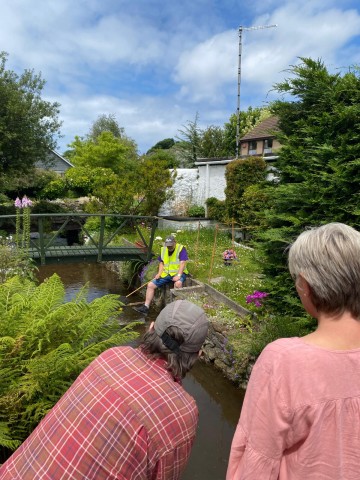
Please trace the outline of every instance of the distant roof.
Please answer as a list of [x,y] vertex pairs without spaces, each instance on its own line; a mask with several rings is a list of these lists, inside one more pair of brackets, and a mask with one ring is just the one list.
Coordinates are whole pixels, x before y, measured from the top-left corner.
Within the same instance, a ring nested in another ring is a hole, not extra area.
[[279,131],[278,122],[278,117],[272,116],[267,118],[261,122],[240,139],[240,141],[253,140],[261,139],[265,138],[274,137],[274,131]]

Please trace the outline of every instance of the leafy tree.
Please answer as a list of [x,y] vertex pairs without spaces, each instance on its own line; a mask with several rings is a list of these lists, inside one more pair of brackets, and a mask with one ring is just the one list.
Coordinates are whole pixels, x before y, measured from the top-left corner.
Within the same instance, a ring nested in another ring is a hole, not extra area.
[[171,148],[175,145],[175,142],[173,138],[167,138],[158,142],[152,147],[148,150],[146,154],[148,155],[158,150],[167,150]]
[[241,224],[243,223],[241,206],[243,201],[243,196],[247,188],[252,185],[262,182],[264,182],[266,174],[266,163],[261,157],[251,157],[249,158],[235,160],[227,165],[225,174],[226,180],[226,186],[225,190],[226,200],[227,214],[229,218]]
[[206,158],[223,157],[227,157],[227,152],[225,142],[225,134],[224,129],[218,126],[210,126],[201,132],[200,149],[201,155]]
[[86,285],[79,293],[76,298],[69,302],[65,302],[65,289],[59,277],[55,274],[38,286],[31,281],[13,277],[0,286],[0,302],[2,314],[0,321],[0,445],[14,449],[28,436],[42,418],[54,405],[85,367],[99,354],[107,348],[127,342],[138,335],[132,331],[133,324],[119,329],[118,316],[120,304],[116,295],[106,295],[88,303]]
[[188,168],[193,167],[196,161],[200,151],[201,137],[201,131],[198,125],[199,115],[197,111],[194,121],[188,121],[184,127],[183,125],[183,130],[179,130],[179,136],[177,137],[180,141],[176,145],[176,151],[180,154],[182,166]]
[[156,215],[164,202],[172,197],[171,187],[172,187],[176,177],[176,171],[171,172],[167,166],[167,159],[158,157],[155,163],[153,160],[153,155],[149,156],[145,156],[141,159],[138,172],[137,193],[137,197],[138,201],[132,213],[148,215]]
[[58,136],[61,123],[58,119],[59,109],[59,103],[51,103],[42,99],[41,96],[45,83],[40,74],[36,74],[31,70],[26,70],[20,75],[6,68],[7,53],[1,51],[0,56],[0,173],[22,172],[32,168],[37,160],[46,160],[49,149],[56,148],[55,136]]
[[166,150],[158,149],[159,150],[154,150],[150,153],[151,154],[147,153],[147,156],[151,157],[152,162],[159,163],[159,167],[161,161],[161,165],[168,169],[173,169],[178,167],[179,165],[179,161],[176,156],[176,153],[171,149]]
[[77,167],[83,167],[91,169],[100,167],[110,169],[117,174],[128,174],[134,166],[136,152],[134,152],[134,146],[124,139],[115,137],[112,132],[106,131],[102,131],[95,140],[90,138],[85,140],[79,137],[75,137],[75,139],[70,145],[74,152],[71,157],[72,163]]
[[[275,86],[279,93],[292,97],[289,101],[278,100],[273,103],[272,110],[279,118],[279,139],[282,145],[276,165],[279,171],[279,183],[271,188],[268,193],[272,208],[267,214],[267,229],[262,233],[261,238],[267,256],[266,273],[276,278],[272,285],[273,290],[287,298],[293,286],[287,272],[285,248],[306,227],[323,224],[332,221],[344,222],[359,229],[360,225],[360,167],[360,81],[358,69],[350,70],[343,75],[329,73],[322,61],[301,57],[301,63],[289,69],[290,77]],[[281,305],[287,309],[287,301],[282,301]]]
[[115,115],[111,114],[107,115],[104,114],[99,116],[97,120],[92,124],[89,134],[86,137],[95,141],[101,133],[106,132],[111,132],[115,138],[121,138],[125,137],[125,133],[124,128],[119,126],[118,122],[116,120]]

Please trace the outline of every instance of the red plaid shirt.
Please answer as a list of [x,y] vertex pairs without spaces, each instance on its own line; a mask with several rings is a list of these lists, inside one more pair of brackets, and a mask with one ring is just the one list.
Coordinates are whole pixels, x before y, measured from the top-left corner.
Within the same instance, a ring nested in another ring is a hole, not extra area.
[[85,480],[135,480],[149,479],[153,480],[178,479],[183,471],[189,457],[197,426],[198,412],[194,399],[177,383],[166,369],[164,360],[150,360],[140,350],[129,347],[118,347],[107,350],[89,365],[33,432],[0,469],[0,480],[16,479],[20,480]]

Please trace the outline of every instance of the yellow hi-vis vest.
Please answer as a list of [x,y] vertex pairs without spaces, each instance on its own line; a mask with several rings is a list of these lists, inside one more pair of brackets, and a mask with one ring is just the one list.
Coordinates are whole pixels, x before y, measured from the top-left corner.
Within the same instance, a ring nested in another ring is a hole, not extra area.
[[[176,244],[175,248],[171,255],[169,255],[168,247],[162,247],[161,252],[161,258],[164,264],[164,269],[161,275],[162,278],[166,277],[167,275],[174,276],[178,273],[180,266],[180,261],[179,256],[182,249],[184,245]],[[188,271],[185,267],[183,273],[188,274]]]

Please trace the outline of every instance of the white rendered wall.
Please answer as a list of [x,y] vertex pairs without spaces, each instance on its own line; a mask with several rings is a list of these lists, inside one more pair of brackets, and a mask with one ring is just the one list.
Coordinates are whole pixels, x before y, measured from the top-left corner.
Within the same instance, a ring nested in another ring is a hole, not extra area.
[[225,177],[225,171],[226,165],[205,165],[190,169],[177,169],[177,177],[172,188],[174,195],[174,199],[164,203],[159,211],[159,216],[184,215],[189,206],[195,205],[204,206],[207,198],[214,197],[221,200],[225,199],[225,195],[224,190],[226,186]]

